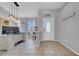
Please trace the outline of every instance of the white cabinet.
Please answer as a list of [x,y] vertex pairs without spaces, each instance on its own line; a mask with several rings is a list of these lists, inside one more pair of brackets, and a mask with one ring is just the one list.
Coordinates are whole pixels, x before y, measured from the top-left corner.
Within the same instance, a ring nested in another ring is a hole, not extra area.
[[13,47],[14,49],[14,42],[15,44],[13,37],[15,36],[13,35],[8,35],[8,40],[7,38],[8,42],[8,50],[12,49]]
[[8,39],[7,41],[8,37],[4,38],[6,37],[0,36],[0,50],[4,50],[8,49]]
[[9,50],[14,48],[14,44],[19,41],[24,39],[23,36],[23,34],[19,35],[4,35],[0,36],[0,50]]

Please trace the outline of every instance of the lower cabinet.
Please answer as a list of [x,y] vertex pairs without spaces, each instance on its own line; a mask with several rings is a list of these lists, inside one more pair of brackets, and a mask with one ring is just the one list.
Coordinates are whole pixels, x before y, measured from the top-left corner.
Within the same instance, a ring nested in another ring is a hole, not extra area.
[[9,45],[8,47],[9,44],[8,43],[8,37],[0,36],[0,50],[4,50],[8,49]]
[[10,50],[14,48],[15,47],[14,44],[19,41],[22,40],[24,40],[23,35],[3,35],[1,36],[0,37],[0,50]]

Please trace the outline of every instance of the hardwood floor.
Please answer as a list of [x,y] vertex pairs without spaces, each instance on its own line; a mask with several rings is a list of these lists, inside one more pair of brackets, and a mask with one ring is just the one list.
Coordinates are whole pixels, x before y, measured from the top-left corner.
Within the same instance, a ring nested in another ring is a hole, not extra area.
[[77,55],[64,46],[58,42],[54,41],[43,41],[42,43],[41,41],[40,47],[37,49],[42,50],[40,52],[42,53],[39,55],[50,56],[77,56]]
[[14,49],[10,51],[3,55],[4,56],[8,55],[9,56],[77,56],[77,55],[68,49],[58,42],[54,41],[42,41],[41,40],[40,45],[37,49],[35,46],[35,45],[32,40],[30,42],[26,41],[28,42],[22,43],[14,48]]

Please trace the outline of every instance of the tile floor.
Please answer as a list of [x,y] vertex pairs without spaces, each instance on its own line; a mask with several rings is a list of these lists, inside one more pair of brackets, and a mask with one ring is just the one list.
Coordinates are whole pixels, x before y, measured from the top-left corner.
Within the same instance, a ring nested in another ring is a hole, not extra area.
[[40,46],[38,47],[36,47],[34,42],[32,41],[34,40],[28,40],[25,42],[20,44],[10,51],[6,52],[8,53],[2,54],[2,56],[77,56],[77,55],[68,49],[58,42],[54,41],[42,41],[40,42]]

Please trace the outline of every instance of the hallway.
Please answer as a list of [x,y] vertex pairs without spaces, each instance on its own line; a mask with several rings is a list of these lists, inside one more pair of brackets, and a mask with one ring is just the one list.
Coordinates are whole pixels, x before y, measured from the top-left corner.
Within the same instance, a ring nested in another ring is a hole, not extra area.
[[[11,51],[9,51],[7,53],[3,54],[4,56],[8,56],[9,55],[9,56],[78,56],[74,53],[68,49],[58,42],[56,41],[42,41],[40,42],[40,46],[39,47],[35,47],[34,42],[32,40],[27,40],[28,42],[25,42],[18,45],[13,49]],[[29,42],[29,43],[28,43]]]

